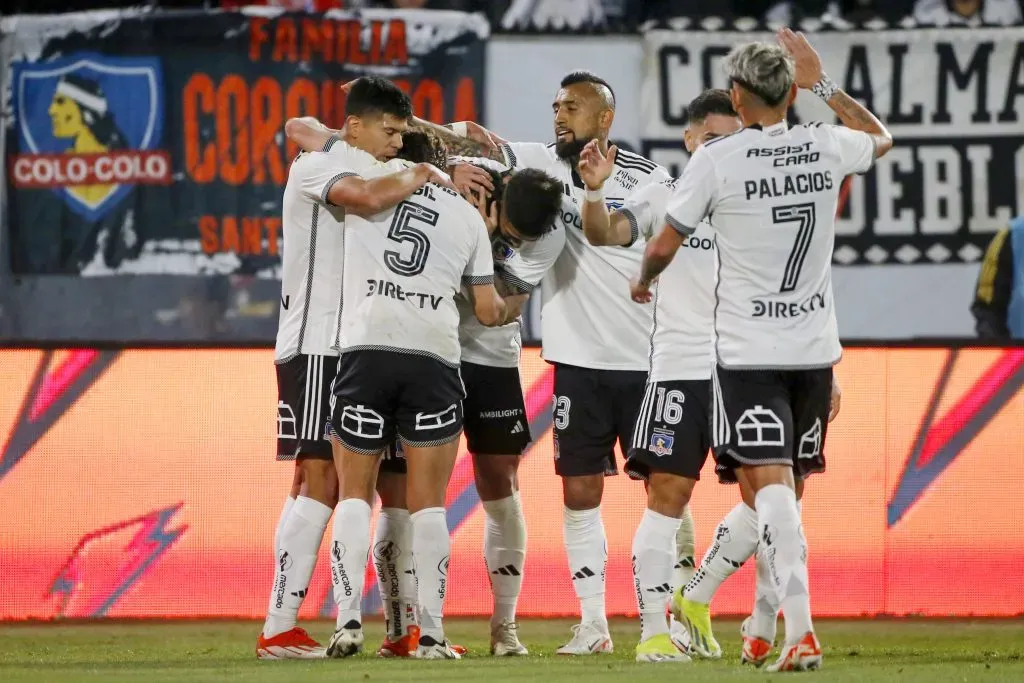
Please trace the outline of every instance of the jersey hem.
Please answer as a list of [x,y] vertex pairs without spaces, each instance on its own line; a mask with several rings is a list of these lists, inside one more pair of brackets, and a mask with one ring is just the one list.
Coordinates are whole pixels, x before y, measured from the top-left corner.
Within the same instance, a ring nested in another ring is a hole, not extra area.
[[377,351],[402,354],[424,356],[437,361],[453,369],[458,370],[460,366],[459,362],[453,362],[437,354],[430,351],[378,345],[356,345],[339,348],[340,355],[341,354],[357,351]]
[[649,364],[645,363],[626,367],[616,364],[611,364],[595,362],[585,364],[575,357],[572,361],[565,361],[556,359],[548,356],[542,351],[542,359],[551,364],[570,366],[587,370],[599,370],[649,373]]
[[670,215],[666,214],[665,219],[667,224],[684,237],[688,236],[694,233],[696,229],[695,227],[690,227],[683,224],[675,219]]

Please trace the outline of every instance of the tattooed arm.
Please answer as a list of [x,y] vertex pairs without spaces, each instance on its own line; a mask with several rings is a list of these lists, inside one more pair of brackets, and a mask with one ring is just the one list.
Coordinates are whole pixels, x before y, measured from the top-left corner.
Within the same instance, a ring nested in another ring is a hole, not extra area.
[[463,137],[455,133],[450,127],[432,123],[413,116],[413,126],[436,134],[445,142],[450,156],[459,156],[488,158],[505,164],[504,154],[500,151],[499,143],[503,141],[478,124],[471,122],[464,122],[467,128],[467,136]]
[[[881,157],[892,148],[893,138],[883,124],[865,107],[833,84],[834,93],[825,101],[847,128],[868,134],[874,144],[874,158]],[[823,80],[829,82],[822,67],[820,57],[801,32],[794,32],[787,28],[782,28],[777,35],[778,41],[794,60],[796,85],[804,89],[811,90],[823,100],[827,94],[826,90],[816,89]]]

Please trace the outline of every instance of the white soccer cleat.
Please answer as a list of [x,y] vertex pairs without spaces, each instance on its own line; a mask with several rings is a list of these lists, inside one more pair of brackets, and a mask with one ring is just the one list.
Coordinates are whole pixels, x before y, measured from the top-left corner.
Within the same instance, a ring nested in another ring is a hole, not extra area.
[[613,653],[613,644],[607,627],[596,622],[585,622],[572,627],[573,637],[568,643],[557,650],[556,654],[561,655],[584,656],[602,653]]
[[689,653],[691,642],[690,634],[686,626],[677,620],[671,613],[669,617],[670,625],[670,637],[675,646],[685,653]]
[[[360,625],[356,622],[350,622],[344,627],[336,630],[329,641],[326,652],[327,657],[332,658],[343,658],[355,655],[361,652],[363,648],[364,636]],[[350,626],[355,623],[354,627]]]
[[528,650],[520,641],[518,637],[518,623],[506,620],[491,628],[491,654],[495,656],[525,656],[529,654]]
[[429,636],[421,635],[417,649],[413,657],[420,659],[431,660],[452,659],[456,660],[461,659],[461,655],[451,646],[447,639],[440,642]]

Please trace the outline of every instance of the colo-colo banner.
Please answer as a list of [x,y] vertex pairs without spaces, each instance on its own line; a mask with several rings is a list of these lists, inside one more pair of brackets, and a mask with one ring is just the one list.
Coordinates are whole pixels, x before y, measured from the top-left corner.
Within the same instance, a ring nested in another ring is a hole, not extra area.
[[[886,31],[811,34],[809,38],[820,54],[825,69],[839,85],[877,114],[893,134],[897,144],[867,175],[847,184],[842,219],[837,225],[836,264],[897,264],[977,262],[993,232],[1006,226],[1011,217],[1024,212],[1024,38],[1024,28],[999,29]],[[774,40],[770,33],[685,33],[654,30],[645,35],[642,129],[644,153],[679,172],[687,157],[681,146],[684,106],[705,87],[729,87],[723,71],[724,58],[734,45],[754,40]],[[790,121],[837,121],[831,110],[810,93],[800,92]]]
[[13,271],[20,274],[242,274],[278,278],[282,191],[295,147],[283,137],[287,118],[311,115],[336,128],[343,124],[344,98],[338,86],[363,74],[389,77],[411,95],[417,115],[437,122],[482,118],[486,22],[477,15],[433,11],[284,14],[269,9],[242,12],[176,13],[97,12],[50,17],[12,17],[3,20],[0,48],[6,121],[7,217]]

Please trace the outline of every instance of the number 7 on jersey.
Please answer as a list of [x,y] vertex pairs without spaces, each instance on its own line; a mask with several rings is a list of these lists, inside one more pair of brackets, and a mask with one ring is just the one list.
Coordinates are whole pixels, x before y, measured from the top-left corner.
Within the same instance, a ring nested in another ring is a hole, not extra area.
[[772,213],[773,223],[777,225],[792,223],[798,223],[798,229],[796,238],[787,262],[780,290],[781,294],[792,291],[796,288],[805,259],[810,247],[816,221],[816,215],[815,204],[811,203],[774,207]]

